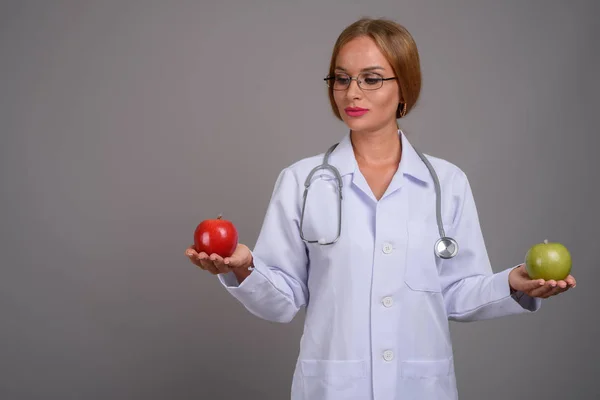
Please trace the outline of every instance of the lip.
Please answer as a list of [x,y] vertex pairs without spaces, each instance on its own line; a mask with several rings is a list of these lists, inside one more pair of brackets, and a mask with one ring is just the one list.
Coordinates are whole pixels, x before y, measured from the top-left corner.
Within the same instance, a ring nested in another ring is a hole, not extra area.
[[343,110],[347,113],[346,114],[352,117],[358,117],[363,115],[367,113],[370,110],[358,107],[348,107]]

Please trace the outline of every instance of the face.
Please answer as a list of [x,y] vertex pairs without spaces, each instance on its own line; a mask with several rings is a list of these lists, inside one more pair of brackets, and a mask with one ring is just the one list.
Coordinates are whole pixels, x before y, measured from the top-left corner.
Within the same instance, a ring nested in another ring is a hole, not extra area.
[[397,129],[396,112],[400,101],[400,97],[397,79],[384,81],[381,87],[375,90],[369,90],[369,85],[378,86],[378,84],[372,84],[380,77],[387,78],[395,76],[393,69],[372,39],[368,37],[360,37],[352,40],[344,45],[337,56],[334,74],[338,79],[343,78],[345,74],[355,77],[362,73],[364,78],[361,84],[364,88],[360,88],[355,80],[351,81],[349,87],[344,90],[334,90],[333,93],[336,105],[343,120],[351,130],[358,132],[373,132],[385,129]]

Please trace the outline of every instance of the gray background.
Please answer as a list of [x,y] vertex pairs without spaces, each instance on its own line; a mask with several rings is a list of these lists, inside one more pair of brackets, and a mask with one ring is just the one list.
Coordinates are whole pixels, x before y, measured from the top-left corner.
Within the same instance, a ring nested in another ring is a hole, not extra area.
[[2,1],[0,8],[1,249],[0,312],[0,399],[287,399],[303,321],[302,312],[288,325],[257,320],[223,290],[215,277],[191,265],[184,254],[198,222],[222,213],[239,227],[241,241],[253,247],[278,173],[287,164],[322,151],[347,132],[343,124],[332,117],[323,81],[334,41],[344,27],[362,15],[390,17],[405,25],[416,39],[422,59],[424,83],[420,104],[402,124],[412,142],[425,152],[457,163],[470,177],[494,271],[521,263],[529,246],[545,239],[562,242],[572,251],[577,289],[546,301],[539,313],[471,324],[451,324],[461,399],[596,399],[600,394],[595,373],[600,356],[597,291],[598,173],[599,60],[597,39],[599,4],[593,1],[311,1],[297,2],[203,1]]

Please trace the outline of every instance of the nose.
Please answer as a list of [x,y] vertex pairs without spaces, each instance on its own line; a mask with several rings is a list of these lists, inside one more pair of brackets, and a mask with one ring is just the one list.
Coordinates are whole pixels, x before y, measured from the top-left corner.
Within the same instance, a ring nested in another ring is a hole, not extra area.
[[348,88],[347,89],[346,94],[348,98],[352,99],[356,99],[361,97],[362,95],[362,91],[360,87],[358,85],[358,79],[352,79]]

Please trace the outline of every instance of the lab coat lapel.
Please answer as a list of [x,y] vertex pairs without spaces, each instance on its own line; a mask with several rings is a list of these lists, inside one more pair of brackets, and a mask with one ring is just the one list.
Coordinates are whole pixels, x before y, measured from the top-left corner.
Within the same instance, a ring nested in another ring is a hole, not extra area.
[[339,171],[343,180],[346,175],[352,174],[351,178],[349,182],[367,195],[371,199],[376,202],[371,190],[366,180],[360,171],[357,164],[350,137],[350,132],[348,132],[340,142],[330,156],[331,164],[335,166]]
[[[399,167],[385,193],[382,197],[382,199],[392,194],[401,188],[404,182],[404,176],[408,175],[425,183],[429,182],[427,168],[418,155],[402,131],[398,130],[399,136],[402,142],[402,155]],[[351,183],[360,190],[372,200],[377,202],[368,183],[358,167],[352,146],[349,131],[340,142],[330,156],[330,161],[339,171],[343,179],[347,174],[352,174]]]
[[398,131],[402,141],[402,155],[397,175],[401,178],[408,176],[421,182],[421,183],[428,184],[432,183],[432,179],[428,169],[424,162],[421,159],[416,150],[401,130]]
[[341,176],[344,177],[346,175],[354,173],[357,168],[357,166],[349,134],[348,132],[339,143],[331,154],[329,159],[331,164],[337,168]]
[[361,172],[359,168],[357,168],[354,174],[352,182],[354,186],[360,190],[372,200],[372,201],[377,202],[377,200],[374,195],[364,176]]
[[402,146],[402,154],[398,169],[394,175],[382,199],[392,194],[401,188],[406,181],[405,175],[416,179],[424,183],[428,183],[428,171],[426,166],[422,161],[416,151],[403,132],[400,129],[398,132]]

